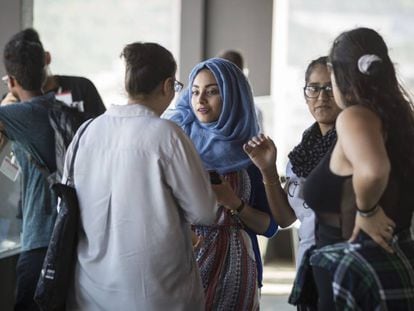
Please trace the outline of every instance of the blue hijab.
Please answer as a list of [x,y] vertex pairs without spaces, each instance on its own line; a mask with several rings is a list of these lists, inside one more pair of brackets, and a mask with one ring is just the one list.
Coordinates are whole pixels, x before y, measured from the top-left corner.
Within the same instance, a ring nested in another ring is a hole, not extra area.
[[[189,87],[183,91],[176,104],[176,108],[167,112],[166,117],[179,125],[191,139],[207,170],[215,170],[221,174],[233,172],[247,167],[252,163],[243,150],[243,145],[253,136],[257,135],[259,131],[258,121],[255,112],[251,88],[245,76],[237,66],[226,60],[219,58],[212,58],[200,63],[194,67],[189,76]],[[218,85],[222,102],[222,109],[218,120],[210,123],[203,123],[199,122],[193,110],[191,102],[191,87],[196,76],[202,69],[208,69],[213,73]]]

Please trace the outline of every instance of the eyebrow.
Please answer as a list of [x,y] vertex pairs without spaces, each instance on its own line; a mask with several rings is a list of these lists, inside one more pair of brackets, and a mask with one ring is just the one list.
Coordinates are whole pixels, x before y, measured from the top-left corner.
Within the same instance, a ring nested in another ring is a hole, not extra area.
[[[216,83],[212,83],[214,84],[209,84],[205,86],[205,88],[213,86],[218,86],[218,84]],[[199,88],[199,86],[194,84],[191,86],[194,87]]]
[[321,86],[319,85],[323,86],[330,85],[333,83],[329,82],[324,83],[314,82],[310,82],[306,85],[309,86]]

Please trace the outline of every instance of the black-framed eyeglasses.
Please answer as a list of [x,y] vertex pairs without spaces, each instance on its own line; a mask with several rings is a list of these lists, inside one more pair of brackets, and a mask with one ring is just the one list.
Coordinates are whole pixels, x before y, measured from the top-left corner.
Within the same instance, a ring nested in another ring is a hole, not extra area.
[[325,93],[328,97],[333,97],[333,89],[331,85],[320,86],[318,85],[308,85],[304,87],[304,95],[308,98],[318,98],[320,94],[320,93],[323,89]]
[[175,92],[179,92],[183,89],[184,85],[184,84],[177,80],[175,80],[174,83],[174,90]]

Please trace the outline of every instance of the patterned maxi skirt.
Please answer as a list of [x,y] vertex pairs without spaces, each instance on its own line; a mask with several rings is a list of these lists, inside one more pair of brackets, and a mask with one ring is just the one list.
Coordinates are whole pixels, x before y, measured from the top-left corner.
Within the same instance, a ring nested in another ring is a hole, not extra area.
[[225,208],[221,208],[218,220],[214,226],[194,226],[195,233],[199,236],[203,236],[203,242],[200,248],[196,250],[196,257],[199,267],[206,298],[206,310],[259,310],[259,297],[257,273],[257,268],[250,238],[243,228],[243,226],[237,216],[233,215]]

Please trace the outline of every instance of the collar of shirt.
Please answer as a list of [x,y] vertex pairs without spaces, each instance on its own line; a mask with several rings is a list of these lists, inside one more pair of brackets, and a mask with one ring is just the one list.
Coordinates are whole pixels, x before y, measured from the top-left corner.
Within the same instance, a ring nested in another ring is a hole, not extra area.
[[124,105],[111,105],[106,112],[106,114],[113,116],[127,116],[125,117],[132,116],[157,116],[155,112],[149,108],[141,104],[128,104]]

